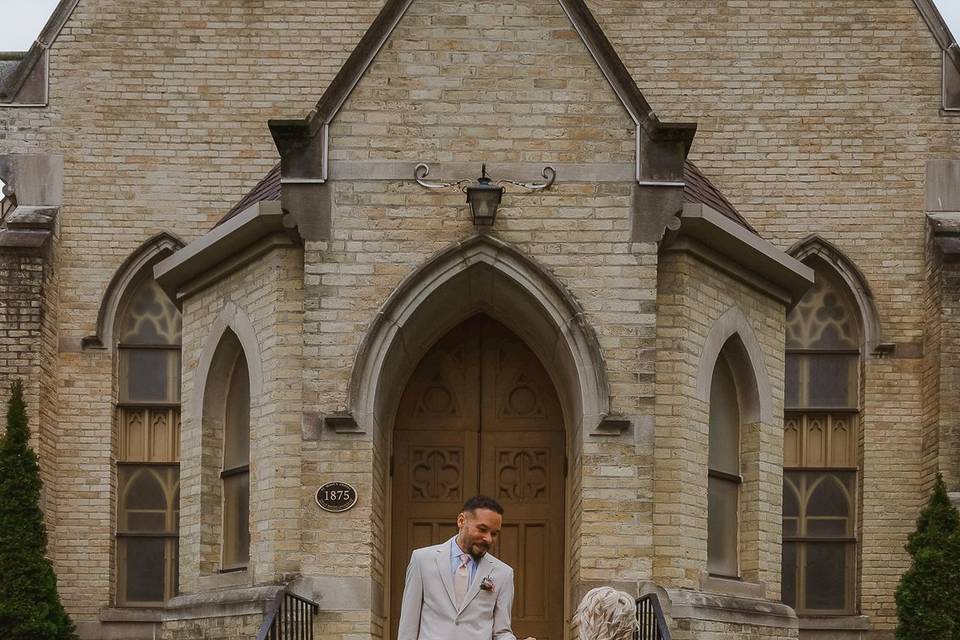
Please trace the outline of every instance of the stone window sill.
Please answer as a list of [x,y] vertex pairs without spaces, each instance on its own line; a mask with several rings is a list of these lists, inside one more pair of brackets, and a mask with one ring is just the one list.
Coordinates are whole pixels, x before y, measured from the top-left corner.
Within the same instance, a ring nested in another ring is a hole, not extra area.
[[707,575],[701,578],[700,589],[704,592],[759,600],[766,599],[766,584],[761,582],[748,582],[741,579],[725,578]]
[[242,569],[200,576],[198,580],[198,586],[200,591],[207,591],[238,587],[251,586],[251,575],[246,567]]
[[799,629],[804,630],[854,631],[864,631],[869,630],[869,617],[864,615],[840,615],[838,616],[798,616]]
[[161,623],[162,608],[136,608],[112,607],[101,610],[99,617],[100,622],[119,623],[141,623],[145,622],[154,623]]

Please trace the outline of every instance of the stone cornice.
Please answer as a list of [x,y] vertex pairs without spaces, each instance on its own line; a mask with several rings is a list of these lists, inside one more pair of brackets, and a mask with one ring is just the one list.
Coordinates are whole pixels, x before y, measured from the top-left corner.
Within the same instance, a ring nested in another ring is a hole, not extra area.
[[663,251],[690,251],[751,285],[766,289],[770,294],[781,298],[790,307],[797,303],[814,282],[813,270],[748,230],[706,205],[697,203],[685,203],[681,217],[679,230],[668,232],[663,244]]
[[301,245],[300,238],[295,229],[288,224],[289,219],[282,213],[279,201],[261,201],[213,229],[201,237],[154,266],[154,277],[167,294],[178,306],[182,306],[183,299],[201,288],[221,279],[277,246]]

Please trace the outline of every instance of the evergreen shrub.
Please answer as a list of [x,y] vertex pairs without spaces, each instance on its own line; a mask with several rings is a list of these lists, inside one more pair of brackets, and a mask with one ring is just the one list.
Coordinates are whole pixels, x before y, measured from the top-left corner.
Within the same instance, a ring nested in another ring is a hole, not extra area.
[[960,640],[960,515],[950,502],[942,477],[938,474],[931,498],[919,518],[916,531],[910,535],[906,548],[913,560],[911,566],[902,577],[896,593],[898,623],[896,633],[896,640]]
[[11,394],[8,404],[6,432],[0,442],[0,638],[23,640],[75,640],[74,626],[64,610],[57,591],[56,577],[46,553],[47,537],[39,502],[41,485],[37,455],[29,448],[29,432],[21,381],[15,381],[11,386]]

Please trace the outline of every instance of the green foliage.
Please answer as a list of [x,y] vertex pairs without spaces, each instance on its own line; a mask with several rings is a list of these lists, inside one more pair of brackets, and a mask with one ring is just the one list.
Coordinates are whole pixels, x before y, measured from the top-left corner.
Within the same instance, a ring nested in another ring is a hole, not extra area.
[[47,538],[39,503],[41,486],[37,456],[29,447],[29,432],[21,382],[15,381],[11,386],[11,395],[8,405],[6,433],[0,442],[0,638],[16,638],[20,640],[75,640],[74,628],[61,603],[57,592],[56,577],[45,554]]
[[896,631],[896,640],[960,640],[960,515],[950,502],[942,477],[938,474],[933,493],[927,506],[919,517],[916,531],[910,536],[906,547],[913,559],[912,565],[902,577],[896,593],[898,624]]

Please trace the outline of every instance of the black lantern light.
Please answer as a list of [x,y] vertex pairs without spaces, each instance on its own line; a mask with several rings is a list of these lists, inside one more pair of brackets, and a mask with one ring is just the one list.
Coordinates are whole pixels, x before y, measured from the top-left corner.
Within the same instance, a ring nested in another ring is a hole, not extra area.
[[546,182],[523,182],[506,179],[500,180],[494,185],[486,172],[486,164],[482,165],[481,176],[475,183],[465,186],[472,181],[468,179],[451,182],[427,181],[430,170],[427,164],[421,163],[415,167],[414,178],[418,184],[425,188],[433,190],[440,189],[457,188],[462,189],[471,208],[473,222],[475,226],[489,227],[493,225],[496,217],[496,213],[505,189],[502,185],[507,183],[521,187],[530,191],[539,191],[549,188],[554,182],[556,178],[556,171],[550,166],[543,167],[541,174]]
[[493,185],[486,173],[486,165],[482,164],[482,174],[475,185],[469,186],[465,189],[467,201],[471,206],[473,221],[476,226],[490,226],[494,224],[496,213],[504,191],[503,186]]

